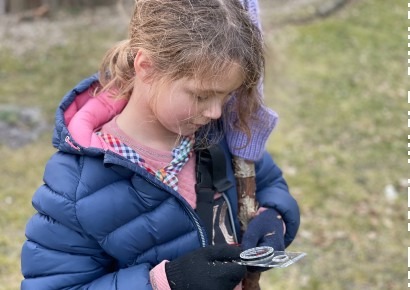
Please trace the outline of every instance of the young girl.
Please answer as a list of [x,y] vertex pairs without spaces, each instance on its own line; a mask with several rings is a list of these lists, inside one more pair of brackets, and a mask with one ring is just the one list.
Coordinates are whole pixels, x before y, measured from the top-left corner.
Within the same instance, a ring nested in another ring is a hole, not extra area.
[[[81,82],[64,97],[57,111],[53,143],[58,150],[46,165],[43,185],[34,193],[33,204],[37,212],[26,225],[27,240],[22,248],[22,289],[217,289],[233,289],[244,277],[245,267],[235,263],[241,250],[260,245],[267,245],[282,250],[293,241],[299,225],[298,205],[289,192],[280,170],[266,152],[256,163],[257,200],[261,208],[242,238],[238,236],[237,197],[230,155],[223,128],[237,127],[251,138],[252,134],[247,124],[262,105],[257,89],[264,65],[260,33],[238,0],[137,0],[130,26],[129,38],[110,50],[103,61],[99,74]],[[198,184],[198,157],[209,148],[219,148],[220,158],[212,160],[230,186],[215,186],[211,203],[211,228],[197,214],[202,197],[194,192]],[[234,108],[225,106],[235,94]],[[236,121],[233,125],[230,120],[233,113]]]

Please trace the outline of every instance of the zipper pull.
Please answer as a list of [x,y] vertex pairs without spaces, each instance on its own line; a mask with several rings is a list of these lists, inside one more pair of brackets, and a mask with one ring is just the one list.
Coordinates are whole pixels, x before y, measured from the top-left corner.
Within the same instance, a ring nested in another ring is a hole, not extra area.
[[73,148],[78,151],[81,151],[81,148],[78,146],[77,146],[71,141],[69,136],[67,135],[65,138],[65,142],[67,143]]

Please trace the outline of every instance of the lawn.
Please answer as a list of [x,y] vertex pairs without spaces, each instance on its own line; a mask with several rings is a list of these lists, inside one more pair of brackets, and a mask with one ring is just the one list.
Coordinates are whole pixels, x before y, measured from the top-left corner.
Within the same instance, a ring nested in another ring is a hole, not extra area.
[[267,102],[280,114],[281,120],[277,129],[270,140],[269,149],[283,167],[291,188],[302,208],[302,223],[298,238],[289,250],[306,251],[309,255],[301,262],[287,269],[272,271],[264,276],[265,289],[404,289],[406,281],[405,263],[409,241],[405,223],[406,215],[407,164],[405,154],[407,130],[405,116],[406,81],[408,77],[406,73],[406,9],[404,1],[369,1],[356,2],[330,18],[300,26],[275,29],[266,21],[267,43],[270,54],[266,85]]
[[[302,222],[298,237],[288,250],[306,252],[309,256],[288,268],[263,273],[262,284],[264,290],[285,289],[404,289],[406,285],[405,265],[409,241],[406,222],[408,165],[405,158],[406,138],[408,132],[405,109],[408,86],[407,64],[407,4],[403,1],[367,0],[355,1],[331,17],[296,26],[276,26],[272,21],[269,0],[262,0],[263,25],[267,47],[267,70],[265,78],[265,96],[267,104],[279,113],[280,121],[268,144],[268,149],[282,168],[291,190],[301,206]],[[15,29],[33,29],[34,45],[28,50],[21,49],[27,35],[16,35],[13,29],[0,35],[0,103],[40,107],[45,119],[51,123],[55,108],[63,94],[81,79],[95,71],[104,52],[113,42],[124,37],[126,29],[118,11],[103,9],[96,12],[75,13],[52,19],[52,23],[13,23]],[[40,139],[26,146],[15,148],[0,145],[0,153],[4,160],[0,165],[0,279],[0,290],[18,289],[21,280],[19,258],[25,223],[32,213],[31,196],[40,183],[45,162],[55,150],[51,145],[51,131],[43,134]],[[1,41],[7,38],[8,45]]]

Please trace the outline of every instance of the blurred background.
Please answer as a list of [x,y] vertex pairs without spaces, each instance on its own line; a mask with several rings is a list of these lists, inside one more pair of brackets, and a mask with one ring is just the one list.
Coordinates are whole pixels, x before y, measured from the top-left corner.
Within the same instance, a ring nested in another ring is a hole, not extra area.
[[[264,86],[266,103],[280,115],[280,122],[269,140],[268,149],[283,170],[291,190],[301,206],[302,222],[298,236],[288,251],[302,251],[308,254],[303,260],[285,269],[275,269],[264,273],[261,280],[262,289],[403,289],[407,287],[406,275],[407,248],[410,244],[406,223],[407,211],[408,165],[406,161],[406,136],[408,132],[406,116],[408,82],[407,69],[407,2],[403,0],[260,0],[262,21],[267,51],[267,69]],[[55,109],[63,95],[83,78],[95,72],[104,53],[113,43],[126,37],[128,17],[132,0],[76,0],[55,1],[35,0],[0,0],[0,155],[2,159],[0,167],[0,289],[20,289],[20,251],[24,238],[25,223],[32,214],[31,195],[41,183],[45,163],[55,150],[50,144]]]

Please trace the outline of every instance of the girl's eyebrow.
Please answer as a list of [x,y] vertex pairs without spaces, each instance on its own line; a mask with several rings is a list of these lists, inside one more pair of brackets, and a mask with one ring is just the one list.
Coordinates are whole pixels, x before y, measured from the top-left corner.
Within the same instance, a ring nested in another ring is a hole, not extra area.
[[184,91],[189,94],[196,94],[207,95],[222,94],[226,94],[226,92],[225,91],[217,90],[206,89],[194,88],[185,88]]
[[196,92],[207,95],[220,94],[225,94],[223,95],[228,94],[232,92],[229,92],[222,90],[203,89],[197,89]]

